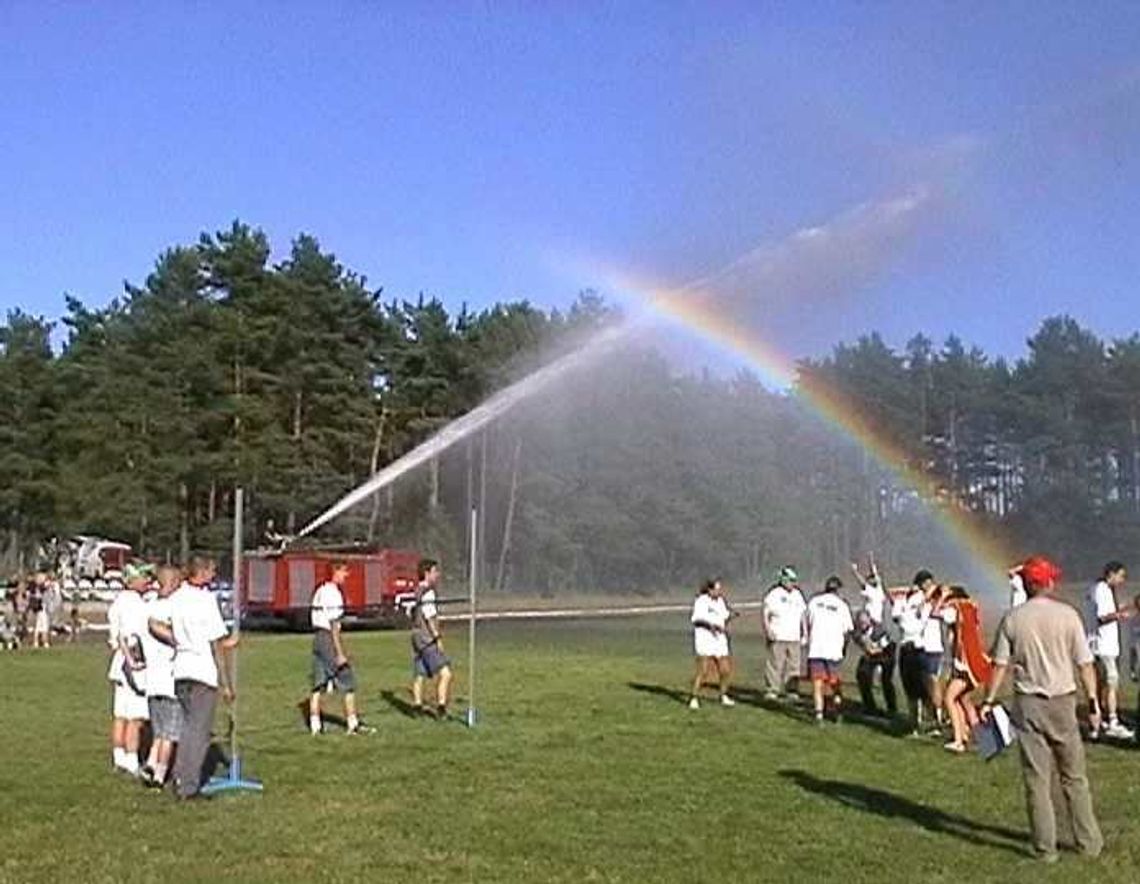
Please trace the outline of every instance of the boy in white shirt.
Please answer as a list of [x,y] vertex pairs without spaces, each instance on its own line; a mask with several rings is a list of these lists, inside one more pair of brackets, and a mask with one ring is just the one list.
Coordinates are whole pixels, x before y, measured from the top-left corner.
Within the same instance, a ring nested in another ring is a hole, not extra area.
[[227,703],[233,700],[233,689],[229,682],[227,652],[237,644],[237,635],[228,635],[211,587],[216,575],[216,563],[208,557],[194,557],[190,562],[187,579],[169,598],[171,623],[167,625],[155,620],[150,621],[150,631],[159,639],[175,648],[173,667],[176,694],[181,706],[183,719],[178,750],[174,766],[175,795],[180,801],[200,797],[204,764],[208,751],[219,685]]
[[1103,569],[1102,578],[1085,593],[1085,619],[1087,639],[1095,658],[1101,707],[1107,716],[1102,723],[1101,734],[1118,739],[1132,739],[1135,733],[1120,722],[1118,715],[1119,661],[1121,650],[1121,625],[1131,618],[1131,609],[1118,609],[1115,594],[1116,590],[1124,586],[1127,578],[1126,566],[1117,561],[1111,561]]
[[789,697],[796,697],[797,691],[794,686],[801,673],[804,632],[804,617],[807,606],[798,584],[798,576],[793,568],[785,566],[778,572],[776,582],[764,596],[762,610],[764,632],[768,646],[765,666],[766,700],[777,700],[781,692],[787,691]]
[[830,693],[833,703],[836,722],[840,720],[842,705],[840,670],[845,653],[847,637],[855,628],[850,608],[838,594],[843,582],[836,576],[830,576],[825,583],[823,591],[808,602],[806,618],[808,646],[808,672],[812,682],[816,723],[823,724],[825,709],[825,690]]
[[167,564],[158,569],[158,588],[156,596],[147,603],[148,631],[142,640],[147,662],[147,699],[152,731],[152,742],[148,759],[141,772],[144,785],[160,789],[166,781],[175,747],[180,738],[182,725],[182,710],[175,693],[173,664],[175,648],[163,642],[150,632],[149,622],[154,621],[169,627],[171,622],[170,597],[181,583],[181,572],[176,568]]
[[355,701],[356,680],[342,642],[341,622],[344,614],[343,588],[349,576],[349,565],[339,562],[333,564],[330,579],[316,588],[311,603],[311,622],[314,632],[312,655],[312,691],[309,702],[310,732],[318,736],[322,730],[321,707],[321,693],[333,686],[342,693],[348,734],[358,734],[361,728]]
[[113,651],[107,677],[113,684],[113,720],[111,732],[113,766],[134,776],[140,774],[138,753],[142,726],[149,716],[144,677],[145,657],[142,647],[142,640],[147,631],[147,614],[143,596],[150,584],[150,570],[147,566],[131,563],[124,570],[124,588],[117,593],[108,610],[108,642]]

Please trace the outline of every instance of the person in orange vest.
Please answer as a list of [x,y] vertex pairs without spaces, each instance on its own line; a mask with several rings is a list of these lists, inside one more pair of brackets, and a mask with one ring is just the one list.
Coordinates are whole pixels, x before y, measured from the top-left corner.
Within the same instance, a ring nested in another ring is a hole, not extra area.
[[977,710],[971,698],[971,693],[989,680],[992,670],[991,659],[986,652],[979,608],[963,587],[954,586],[946,591],[942,618],[950,626],[952,639],[952,672],[943,699],[953,732],[953,739],[943,747],[949,751],[962,754],[966,751],[971,729],[978,721]]

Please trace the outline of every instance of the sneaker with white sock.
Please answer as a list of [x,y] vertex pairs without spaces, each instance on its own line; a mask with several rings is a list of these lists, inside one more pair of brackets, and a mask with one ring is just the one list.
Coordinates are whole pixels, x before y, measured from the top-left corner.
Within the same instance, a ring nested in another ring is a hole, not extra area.
[[1135,738],[1135,733],[1129,728],[1123,724],[1119,720],[1115,720],[1108,723],[1104,730],[1105,735],[1115,739],[1129,740]]
[[688,708],[692,710],[699,710],[700,706],[699,700],[695,696],[689,699]]
[[721,696],[720,701],[721,705],[727,707],[732,707],[736,705],[736,702],[729,696],[726,694]]

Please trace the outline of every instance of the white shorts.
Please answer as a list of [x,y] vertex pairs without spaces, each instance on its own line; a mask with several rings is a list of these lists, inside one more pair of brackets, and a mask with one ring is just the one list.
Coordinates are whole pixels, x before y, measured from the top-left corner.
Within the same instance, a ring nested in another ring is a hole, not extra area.
[[1119,675],[1118,658],[1114,656],[1097,655],[1095,658],[1096,666],[1100,679],[1106,684],[1114,687],[1118,685],[1120,680]]
[[117,719],[136,720],[149,720],[149,708],[148,699],[145,695],[140,696],[127,685],[114,684],[113,717]]
[[729,650],[728,635],[721,633],[717,635],[701,628],[694,633],[694,652],[697,657],[714,657],[721,658],[729,656]]

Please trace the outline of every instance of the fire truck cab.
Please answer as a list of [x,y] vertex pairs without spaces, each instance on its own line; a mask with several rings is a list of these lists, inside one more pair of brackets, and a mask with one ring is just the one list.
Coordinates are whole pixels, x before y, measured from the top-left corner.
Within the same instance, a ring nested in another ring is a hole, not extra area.
[[335,563],[343,562],[349,567],[349,575],[343,589],[346,625],[367,624],[389,626],[400,625],[406,621],[405,604],[415,593],[419,554],[413,551],[385,549],[366,551],[354,548],[350,551],[300,549],[279,551],[259,551],[247,553],[243,561],[241,591],[243,617],[254,621],[279,622],[296,629],[308,629],[310,621],[310,603],[316,587],[330,578]]

